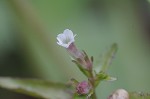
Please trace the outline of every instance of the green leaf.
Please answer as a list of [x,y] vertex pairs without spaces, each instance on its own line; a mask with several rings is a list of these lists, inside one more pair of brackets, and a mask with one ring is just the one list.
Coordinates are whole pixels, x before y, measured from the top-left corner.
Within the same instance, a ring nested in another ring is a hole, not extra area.
[[86,95],[82,95],[74,94],[74,98],[72,99],[88,99],[86,97],[88,96]]
[[96,74],[95,84],[95,88],[100,82],[101,81],[105,80],[108,81],[115,81],[117,79],[113,77],[112,77],[105,73],[106,72],[101,71],[100,73]]
[[71,78],[68,84],[69,86],[70,84],[73,88],[77,88],[76,87],[78,84],[79,83],[76,79],[72,78],[72,80]]
[[112,45],[109,51],[105,54],[102,65],[102,69],[100,70],[105,71],[106,71],[108,67],[111,63],[113,58],[116,53],[118,48],[116,43],[112,44]]
[[69,99],[71,98],[71,94],[69,94],[69,89],[66,88],[65,84],[55,83],[54,83],[47,81],[40,80],[34,79],[22,79],[12,78],[4,77],[0,77],[0,87],[3,88],[17,92],[32,96],[40,98],[49,99]]
[[76,60],[72,60],[72,62],[73,62],[77,65],[79,69],[85,76],[89,77],[90,75],[89,71],[85,70],[87,69],[82,68],[82,67]]
[[146,93],[138,92],[130,92],[129,95],[130,95],[130,99],[150,99],[150,93]]

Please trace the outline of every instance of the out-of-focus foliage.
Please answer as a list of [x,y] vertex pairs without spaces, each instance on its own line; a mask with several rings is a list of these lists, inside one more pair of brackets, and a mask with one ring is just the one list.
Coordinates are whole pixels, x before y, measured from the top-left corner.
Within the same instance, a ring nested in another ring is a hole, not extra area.
[[69,89],[66,88],[65,84],[55,83],[51,83],[53,82],[48,81],[33,79],[20,79],[8,78],[0,77],[0,87],[5,88],[9,90],[15,91],[17,92],[26,94],[32,96],[45,99],[71,99],[71,94],[69,93]]
[[130,95],[130,99],[150,99],[150,94],[148,93],[136,92],[131,92]]

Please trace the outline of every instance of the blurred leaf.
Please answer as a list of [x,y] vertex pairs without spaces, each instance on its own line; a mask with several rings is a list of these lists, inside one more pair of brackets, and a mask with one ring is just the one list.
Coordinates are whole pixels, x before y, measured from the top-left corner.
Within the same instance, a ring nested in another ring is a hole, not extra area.
[[75,94],[74,97],[74,99],[86,99],[87,96],[85,95],[81,95]]
[[96,74],[95,86],[97,86],[100,82],[100,81],[104,80],[109,81],[113,81],[117,79],[113,77],[112,77],[105,73],[106,72],[101,71],[100,73]]
[[70,99],[71,97],[72,96],[68,93],[69,91],[64,84],[57,83],[53,83],[48,81],[39,80],[35,79],[17,79],[4,77],[0,77],[0,87],[10,90],[21,93],[36,97],[40,98],[53,99]]
[[130,94],[129,92],[130,98],[131,99],[150,99],[150,94],[148,93],[144,93],[138,92],[140,93],[136,92],[131,92]]
[[113,44],[112,45],[109,51],[105,54],[104,59],[102,65],[102,71],[106,71],[108,67],[111,63],[113,58],[117,51],[117,44],[115,43]]
[[89,71],[85,70],[87,69],[82,68],[82,67],[76,60],[72,60],[72,62],[73,62],[77,65],[79,69],[85,76],[89,77],[90,75]]
[[71,80],[70,78],[71,87],[72,85],[75,89],[78,84],[79,83],[76,79],[72,78]]

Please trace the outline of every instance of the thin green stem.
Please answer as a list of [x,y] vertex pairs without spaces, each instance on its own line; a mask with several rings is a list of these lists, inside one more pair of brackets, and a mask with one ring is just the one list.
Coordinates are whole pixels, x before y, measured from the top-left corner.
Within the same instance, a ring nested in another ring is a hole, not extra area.
[[90,76],[89,80],[92,86],[93,90],[93,94],[91,96],[92,99],[97,99],[97,97],[95,91],[95,83],[94,76],[92,72],[92,69],[90,72]]
[[91,97],[93,98],[91,99],[97,99],[96,95],[95,90],[94,91]]

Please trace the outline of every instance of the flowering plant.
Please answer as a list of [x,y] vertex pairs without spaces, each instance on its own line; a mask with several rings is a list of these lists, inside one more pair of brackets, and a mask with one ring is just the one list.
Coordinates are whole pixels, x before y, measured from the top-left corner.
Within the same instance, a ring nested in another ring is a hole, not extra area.
[[[70,81],[66,86],[66,84],[50,82],[50,81],[35,79],[24,79],[14,78],[4,77],[0,77],[0,87],[3,88],[22,93],[32,96],[44,99],[92,99],[98,99],[95,90],[102,80],[103,81],[113,81],[117,79],[107,74],[107,71],[108,67],[111,63],[117,50],[117,44],[114,43],[108,51],[108,52],[104,54],[103,61],[100,67],[102,69],[96,70],[93,65],[94,60],[93,57],[89,57],[85,51],[81,51],[76,47],[75,42],[75,36],[71,30],[67,29],[62,33],[57,35],[57,40],[58,40],[57,44],[65,48],[72,58],[72,62],[76,64],[79,69],[87,78],[87,80],[79,81],[74,78],[70,79]],[[122,89],[117,89],[117,90],[112,93],[112,94],[108,96],[108,99],[150,99],[150,94],[146,93],[136,93],[127,92],[126,90]]]
[[76,64],[83,74],[87,77],[87,81],[83,81],[79,82],[77,80],[73,79],[71,80],[72,84],[72,86],[75,86],[76,92],[75,90],[75,94],[77,93],[79,97],[82,96],[86,96],[87,99],[93,98],[91,99],[97,99],[95,92],[95,89],[99,82],[103,80],[107,80],[111,81],[116,80],[115,78],[111,77],[108,75],[106,73],[107,66],[109,65],[113,57],[117,50],[117,44],[113,44],[111,49],[108,54],[108,58],[106,58],[105,63],[100,71],[96,72],[95,71],[93,65],[93,57],[89,57],[85,51],[80,51],[76,46],[74,42],[76,41],[74,39],[76,35],[74,35],[72,31],[68,29],[65,29],[63,33],[59,34],[58,33],[57,40],[58,40],[57,44],[64,47],[68,51],[72,58],[72,61]]

